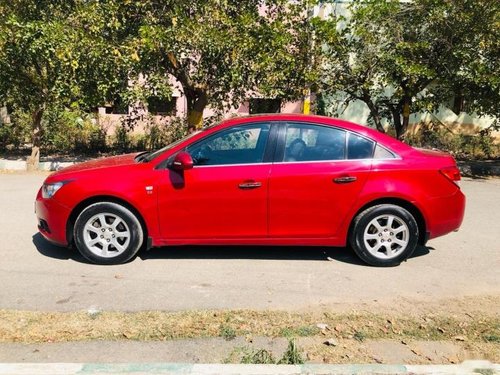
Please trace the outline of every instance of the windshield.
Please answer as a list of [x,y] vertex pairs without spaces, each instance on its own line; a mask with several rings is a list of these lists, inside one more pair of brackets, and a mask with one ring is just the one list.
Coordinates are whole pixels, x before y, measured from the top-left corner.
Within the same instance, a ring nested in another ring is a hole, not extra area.
[[160,149],[153,152],[147,154],[142,157],[141,160],[143,162],[148,162],[154,159],[164,152],[176,146],[186,140],[189,139],[195,135],[200,133],[202,131],[197,131],[190,133],[184,137]]

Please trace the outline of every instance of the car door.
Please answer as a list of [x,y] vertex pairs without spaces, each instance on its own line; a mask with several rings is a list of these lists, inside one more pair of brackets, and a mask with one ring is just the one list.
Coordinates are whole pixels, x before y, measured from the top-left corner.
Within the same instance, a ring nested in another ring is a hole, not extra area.
[[269,142],[270,125],[266,123],[254,123],[221,130],[187,147],[186,151],[193,157],[194,167],[183,172],[167,171],[161,184],[159,195],[159,213],[161,234],[164,239],[254,238],[267,236],[268,214],[267,200],[268,182],[271,165],[265,158],[270,146]]
[[288,123],[282,125],[278,142],[276,158],[272,168],[269,189],[269,233],[271,237],[323,238],[334,237],[337,229],[345,218],[349,210],[356,200],[371,170],[371,158],[373,154],[374,142],[358,135],[335,127],[306,123]]

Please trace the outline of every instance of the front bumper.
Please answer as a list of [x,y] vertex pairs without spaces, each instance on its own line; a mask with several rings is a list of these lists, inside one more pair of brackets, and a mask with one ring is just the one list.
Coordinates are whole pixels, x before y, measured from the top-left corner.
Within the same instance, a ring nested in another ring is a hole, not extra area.
[[54,198],[44,199],[41,194],[41,188],[37,195],[35,203],[35,213],[37,217],[38,230],[46,239],[55,244],[61,246],[68,246],[68,243],[66,233],[66,225],[71,212],[70,209],[59,203]]

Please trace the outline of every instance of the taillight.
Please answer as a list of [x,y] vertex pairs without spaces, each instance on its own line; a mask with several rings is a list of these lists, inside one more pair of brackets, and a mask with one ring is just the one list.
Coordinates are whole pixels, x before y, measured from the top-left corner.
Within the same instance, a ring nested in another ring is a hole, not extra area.
[[448,167],[440,169],[440,172],[447,178],[452,182],[459,186],[459,182],[461,179],[460,171],[459,170],[456,166],[451,166],[453,167]]

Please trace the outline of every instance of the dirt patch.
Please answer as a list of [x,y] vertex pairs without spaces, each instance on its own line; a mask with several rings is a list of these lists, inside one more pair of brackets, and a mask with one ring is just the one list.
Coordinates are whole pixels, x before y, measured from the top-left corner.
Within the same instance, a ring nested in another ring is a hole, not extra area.
[[238,310],[218,311],[187,311],[174,313],[158,311],[136,312],[115,312],[94,310],[75,312],[45,312],[0,310],[0,341],[2,345],[31,344],[46,345],[56,343],[71,345],[100,342],[113,342],[125,344],[132,342],[173,342],[181,354],[183,345],[193,348],[207,340],[218,340],[225,343],[224,350],[205,350],[205,357],[214,356],[209,362],[237,362],[262,349],[279,358],[288,340],[295,340],[306,360],[315,363],[403,363],[411,364],[442,363],[458,363],[467,359],[485,359],[495,362],[500,361],[500,319],[496,307],[500,305],[500,298],[493,295],[456,300],[436,301],[425,303],[401,303],[391,306],[378,303],[373,306],[360,306],[347,312],[331,309],[295,312]]
[[[23,342],[74,341],[96,339],[107,339],[162,340],[199,337],[227,337],[251,335],[274,337],[302,337],[334,334],[337,338],[361,340],[368,339],[417,339],[498,342],[500,335],[500,320],[496,310],[491,311],[483,306],[477,309],[466,308],[471,302],[455,301],[453,305],[440,303],[441,307],[430,305],[406,311],[401,305],[390,310],[376,309],[365,309],[353,310],[348,313],[339,313],[334,310],[327,310],[300,312],[236,310],[216,311],[189,311],[172,313],[159,311],[133,312],[115,312],[94,310],[75,312],[51,312],[0,310],[0,342]],[[484,305],[499,305],[499,297],[486,297],[482,300]],[[449,306],[453,306],[450,312]]]

